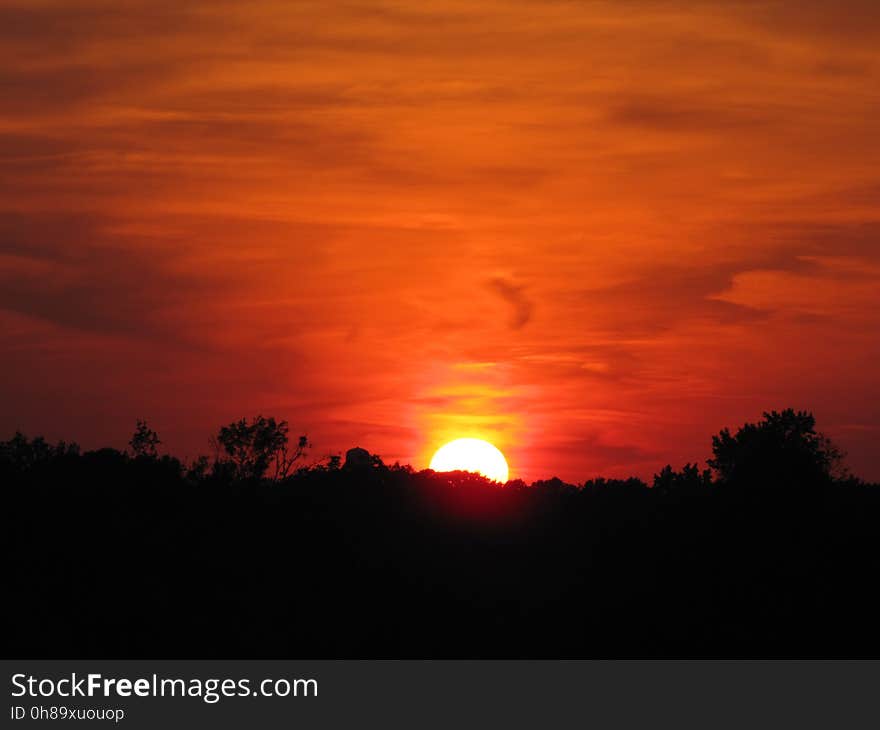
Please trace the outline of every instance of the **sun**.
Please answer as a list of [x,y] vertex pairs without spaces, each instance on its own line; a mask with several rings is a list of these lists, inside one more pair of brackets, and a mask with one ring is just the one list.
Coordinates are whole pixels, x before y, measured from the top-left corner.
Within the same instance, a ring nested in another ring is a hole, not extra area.
[[459,438],[444,445],[435,453],[430,463],[430,468],[439,472],[454,471],[458,470],[478,473],[492,480],[504,483],[508,481],[509,473],[508,464],[502,452],[489,442],[480,439],[470,438]]

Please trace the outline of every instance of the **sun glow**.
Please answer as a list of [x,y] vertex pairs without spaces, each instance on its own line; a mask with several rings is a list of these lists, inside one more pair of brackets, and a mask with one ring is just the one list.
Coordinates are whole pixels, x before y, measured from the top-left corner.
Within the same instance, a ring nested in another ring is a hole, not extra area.
[[430,468],[439,472],[453,471],[457,470],[475,472],[495,481],[506,482],[509,476],[509,469],[505,458],[501,451],[491,444],[484,440],[472,438],[460,438],[446,444],[436,451],[430,463]]

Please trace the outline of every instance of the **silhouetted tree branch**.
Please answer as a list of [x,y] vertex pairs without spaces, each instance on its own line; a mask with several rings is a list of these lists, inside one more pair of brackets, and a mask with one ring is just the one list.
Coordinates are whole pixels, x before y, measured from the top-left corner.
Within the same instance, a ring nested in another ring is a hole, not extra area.
[[158,447],[161,443],[156,431],[150,429],[146,421],[138,418],[136,428],[129,442],[134,458],[147,458],[154,459],[158,458]]
[[286,478],[294,464],[301,459],[310,445],[306,436],[300,436],[294,448],[289,447],[289,427],[286,421],[277,422],[273,417],[267,418],[259,415],[250,420],[242,419],[221,428],[214,440],[217,462],[222,470],[225,464],[231,466],[235,479],[260,479],[265,477],[270,467],[274,467],[271,479],[278,480]]
[[827,437],[816,431],[813,413],[788,409],[781,412],[764,412],[762,421],[756,424],[746,422],[733,436],[726,427],[712,439],[713,457],[706,461],[717,473],[721,482],[729,484],[736,483],[747,487],[772,485],[779,487],[786,487],[831,480],[840,464],[843,454]]

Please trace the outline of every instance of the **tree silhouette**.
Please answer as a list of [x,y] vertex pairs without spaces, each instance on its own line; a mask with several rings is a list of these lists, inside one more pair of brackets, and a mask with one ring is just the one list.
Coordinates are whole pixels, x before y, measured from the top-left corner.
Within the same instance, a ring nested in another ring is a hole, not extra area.
[[654,475],[653,488],[658,494],[681,496],[699,494],[712,484],[712,475],[710,470],[706,469],[701,471],[696,464],[686,463],[680,472],[674,471],[670,465],[666,465],[659,473]]
[[18,472],[25,472],[37,466],[65,456],[78,456],[81,448],[75,443],[59,442],[54,446],[41,437],[29,439],[18,430],[11,439],[0,443],[0,465],[8,470]]
[[272,467],[272,480],[279,480],[287,477],[295,463],[303,457],[309,445],[307,436],[300,436],[292,449],[289,444],[289,427],[286,421],[276,422],[275,418],[259,415],[251,420],[241,419],[221,428],[215,439],[215,447],[218,464],[231,466],[233,477],[239,479],[262,479]]
[[827,437],[816,431],[814,415],[810,412],[787,409],[781,412],[764,412],[762,421],[756,424],[746,422],[733,436],[726,427],[712,439],[713,457],[706,461],[717,473],[722,483],[734,483],[749,487],[773,485],[781,488],[807,484],[827,483],[842,459],[842,453]]
[[150,429],[146,421],[138,418],[136,428],[129,442],[133,455],[137,458],[147,458],[154,459],[158,458],[158,452],[157,448],[161,443],[156,431]]
[[476,473],[419,471],[382,461],[365,450],[346,468],[339,456],[300,468],[306,437],[288,445],[288,423],[261,416],[224,425],[215,439],[217,461],[201,457],[186,465],[170,455],[144,459],[159,442],[145,422],[138,422],[144,448],[80,450],[18,433],[0,445],[0,481],[8,549],[6,582],[12,625],[8,653],[44,656],[174,656],[411,658],[772,657],[880,656],[880,598],[873,579],[879,559],[880,486],[832,477],[839,452],[816,430],[812,414],[784,411],[715,437],[710,472],[689,463],[677,471],[667,465],[655,475],[652,488],[639,478],[595,478],[576,484],[556,479],[498,484]]

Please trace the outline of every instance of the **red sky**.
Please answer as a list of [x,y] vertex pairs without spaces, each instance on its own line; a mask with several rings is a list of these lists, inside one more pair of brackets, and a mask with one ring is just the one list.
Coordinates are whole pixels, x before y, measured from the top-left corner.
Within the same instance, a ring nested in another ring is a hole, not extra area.
[[421,468],[445,438],[486,437],[507,453],[514,477],[583,480],[599,474],[648,476],[662,466],[707,458],[711,434],[777,407],[811,408],[860,476],[880,480],[880,385],[875,373],[880,347],[880,5],[875,0],[551,2],[368,2],[0,0],[0,187],[0,438],[15,431],[123,447],[137,417],[146,417],[174,453],[196,456],[220,424],[258,412],[283,418],[312,438],[315,458],[357,445]]

